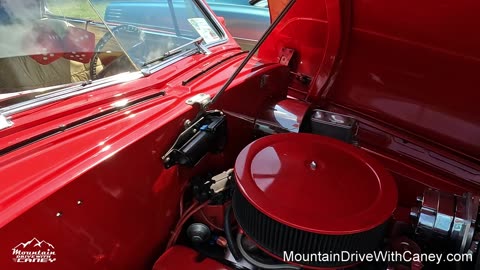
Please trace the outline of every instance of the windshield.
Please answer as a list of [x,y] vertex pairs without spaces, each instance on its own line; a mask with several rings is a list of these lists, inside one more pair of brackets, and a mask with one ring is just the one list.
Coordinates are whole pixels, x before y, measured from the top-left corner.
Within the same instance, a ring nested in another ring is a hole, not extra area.
[[[131,72],[160,63],[184,50],[189,50],[195,47],[192,41],[202,39],[204,44],[215,43],[223,38],[219,29],[205,14],[195,0],[147,0],[143,1],[93,0],[0,0],[0,34],[2,41],[0,45],[0,108],[7,105],[1,102],[16,96],[55,90],[62,87],[55,87],[76,83],[84,83],[126,72]],[[171,53],[180,46],[181,50]]]

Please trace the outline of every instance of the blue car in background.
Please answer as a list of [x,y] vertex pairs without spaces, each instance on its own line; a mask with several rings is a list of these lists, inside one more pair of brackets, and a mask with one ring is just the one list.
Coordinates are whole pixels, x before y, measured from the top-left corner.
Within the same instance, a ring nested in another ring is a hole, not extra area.
[[[253,5],[247,0],[207,0],[208,5],[210,6],[216,15],[225,19],[226,27],[243,49],[251,49],[259,38],[260,38],[270,24],[270,17],[267,0],[256,1]],[[111,1],[106,8],[104,18],[106,22],[117,23],[127,22],[132,23],[132,18],[142,18],[142,21],[135,22],[140,26],[154,25],[153,21],[164,20],[164,25],[174,31],[176,26],[172,25],[172,21],[187,22],[180,17],[173,20],[167,1],[163,2],[157,2],[141,1],[135,2]],[[178,10],[184,3],[183,1],[173,0],[174,10]],[[149,6],[149,13],[138,16],[138,12],[145,12],[145,5]]]
[[229,31],[243,48],[248,48],[254,45],[256,42],[263,34],[270,24],[270,17],[267,0],[258,1],[252,6],[248,0],[206,0],[209,5],[217,16],[224,17],[226,22],[226,25]]

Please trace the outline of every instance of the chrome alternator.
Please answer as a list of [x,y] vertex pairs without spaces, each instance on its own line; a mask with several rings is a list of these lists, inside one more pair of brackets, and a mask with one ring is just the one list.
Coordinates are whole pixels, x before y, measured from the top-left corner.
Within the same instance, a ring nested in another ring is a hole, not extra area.
[[477,252],[478,240],[474,239],[474,235],[476,231],[477,219],[479,212],[479,203],[480,197],[467,193],[461,196],[441,192],[437,190],[427,189],[422,196],[416,198],[421,206],[412,208],[411,215],[416,224],[415,232],[420,238],[427,239],[442,239],[448,241],[448,246],[453,248],[452,252],[461,253]]

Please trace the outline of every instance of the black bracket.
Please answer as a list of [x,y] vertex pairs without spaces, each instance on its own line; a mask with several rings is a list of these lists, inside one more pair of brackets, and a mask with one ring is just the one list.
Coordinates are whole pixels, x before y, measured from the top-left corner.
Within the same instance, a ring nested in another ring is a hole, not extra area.
[[189,167],[194,167],[208,152],[217,153],[223,150],[226,142],[226,122],[225,115],[220,111],[208,111],[194,123],[190,125],[181,133],[172,147],[162,158],[165,168],[169,168],[177,164]]

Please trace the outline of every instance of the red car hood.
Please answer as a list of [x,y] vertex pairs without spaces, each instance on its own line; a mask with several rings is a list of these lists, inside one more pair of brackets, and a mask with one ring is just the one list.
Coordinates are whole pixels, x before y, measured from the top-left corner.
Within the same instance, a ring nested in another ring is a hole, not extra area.
[[[382,147],[427,163],[474,182],[480,183],[480,108],[477,104],[480,99],[478,72],[480,68],[480,38],[475,34],[480,26],[476,10],[480,9],[480,2],[468,8],[456,1],[448,1],[440,6],[430,2],[406,1],[374,1],[368,0],[342,1],[334,0],[318,1],[298,0],[262,48],[259,56],[272,61],[282,56],[281,48],[295,48],[294,71],[308,77],[313,81],[308,85],[297,83],[290,86],[290,94],[320,106],[356,115],[370,125],[370,134],[359,134],[370,138],[374,136],[375,146]],[[273,19],[288,1],[271,1],[270,8]],[[377,130],[387,131],[388,135]]]

